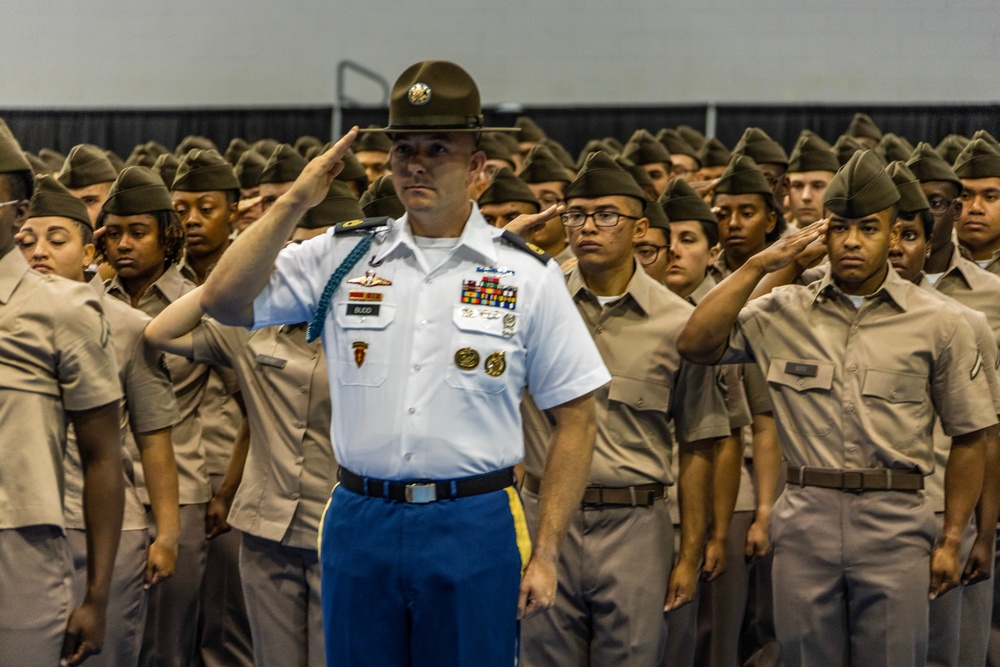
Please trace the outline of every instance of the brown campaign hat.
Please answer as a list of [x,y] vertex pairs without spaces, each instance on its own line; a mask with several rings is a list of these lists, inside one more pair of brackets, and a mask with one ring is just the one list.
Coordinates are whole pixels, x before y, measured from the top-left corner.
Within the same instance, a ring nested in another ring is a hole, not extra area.
[[612,157],[617,156],[619,151],[602,139],[592,139],[587,142],[577,158],[577,170],[582,169],[585,162],[589,155],[595,152],[603,152]]
[[934,148],[946,162],[953,165],[958,156],[971,141],[969,138],[958,134],[949,134]]
[[902,161],[893,161],[887,166],[886,170],[897,188],[900,196],[897,206],[900,213],[907,214],[915,213],[929,209],[930,205],[920,186],[920,182],[912,172]]
[[49,174],[45,174],[36,178],[34,192],[30,201],[27,218],[48,217],[62,217],[77,221],[89,227],[93,227],[86,207],[81,200],[74,196],[55,178]]
[[372,151],[390,153],[392,148],[392,140],[375,125],[370,125],[367,129],[372,131],[361,134],[354,142],[351,147],[352,152]]
[[344,222],[363,218],[364,214],[357,200],[347,185],[343,181],[334,180],[331,184],[326,197],[317,205],[309,210],[296,226],[303,228],[312,229],[329,226]]
[[827,171],[834,173],[839,169],[840,165],[834,152],[829,144],[821,138],[808,130],[803,130],[796,142],[790,157],[787,172],[792,173],[799,173],[815,171]]
[[570,179],[564,167],[543,144],[539,143],[528,152],[518,176],[523,181],[530,184],[550,182],[556,182],[569,183]]
[[745,130],[740,140],[732,151],[752,158],[756,164],[775,164],[787,166],[789,161],[784,149],[760,128],[750,127]]
[[524,202],[534,206],[537,213],[540,209],[540,205],[537,199],[525,182],[516,176],[510,168],[503,167],[496,172],[490,183],[480,196],[477,203],[481,206],[487,204],[499,204],[509,202]]
[[166,186],[159,176],[149,168],[138,166],[132,166],[124,169],[113,184],[108,197],[102,208],[105,213],[123,216],[144,214],[160,211],[172,211],[173,207],[170,194]]
[[643,216],[647,218],[650,227],[662,229],[669,231],[670,227],[670,221],[662,206],[658,202],[651,200],[647,200],[644,205]]
[[250,149],[249,145],[243,138],[233,138],[229,143],[223,156],[226,160],[228,162],[235,167],[241,156]]
[[699,151],[697,158],[702,167],[710,167],[727,166],[731,159],[732,153],[721,141],[714,137],[706,139]]
[[706,202],[694,190],[684,179],[673,179],[669,183],[659,201],[669,219],[674,222],[691,221],[699,221],[713,224],[717,224],[717,219]]
[[196,150],[191,151],[185,155],[177,169],[176,175],[171,187],[172,191],[199,192],[239,190],[240,186],[231,166],[216,150]]
[[550,138],[546,138],[538,143],[549,150],[555,158],[564,168],[576,171],[576,163],[568,151],[558,142]]
[[481,138],[479,147],[486,155],[486,159],[501,160],[507,163],[512,169],[514,166],[514,159],[511,151],[508,146],[493,133],[484,133]]
[[515,123],[519,130],[515,138],[519,142],[539,142],[546,138],[546,134],[536,122],[529,117],[523,115],[518,117]]
[[177,157],[181,159],[193,150],[214,150],[218,151],[216,144],[210,139],[206,137],[197,135],[188,135],[178,144],[174,152]]
[[671,128],[662,128],[655,136],[656,140],[660,142],[665,147],[669,154],[685,155],[694,158],[696,161],[698,157],[698,152],[678,131]]
[[906,139],[892,133],[885,133],[874,150],[888,163],[895,161],[901,161],[905,162],[913,152],[914,148]]
[[324,142],[320,139],[312,135],[305,135],[298,137],[293,146],[294,150],[304,157],[310,148],[317,146],[322,146]]
[[45,147],[38,151],[38,156],[48,167],[50,171],[46,173],[53,173],[59,171],[65,161],[66,157],[60,153],[50,148]]
[[[380,131],[396,133],[519,131],[519,128],[501,128],[485,127],[478,88],[470,75],[458,65],[448,61],[427,60],[417,63],[406,69],[395,82],[390,97],[389,124]],[[371,132],[369,128],[360,132]]]
[[867,148],[850,135],[844,134],[839,137],[832,148],[836,156],[838,163],[842,166],[846,164],[853,157],[856,152],[867,150]]
[[863,218],[893,206],[900,200],[900,194],[886,170],[884,162],[872,151],[866,150],[854,154],[848,162],[839,170],[825,190],[823,203],[824,207],[836,215],[851,219]]
[[394,185],[389,174],[385,174],[375,179],[362,195],[359,202],[365,216],[371,217],[387,216],[397,220],[405,214],[405,208],[398,198]]
[[707,139],[705,135],[696,129],[688,125],[683,124],[677,126],[676,130],[696,151],[700,149]]
[[985,139],[979,138],[969,143],[956,159],[954,165],[954,170],[959,179],[972,179],[1000,177],[1000,151]]
[[0,173],[21,172],[31,172],[31,166],[25,157],[19,144],[7,125],[1,118],[0,121]]
[[630,174],[604,151],[596,151],[587,157],[577,179],[568,185],[564,192],[564,199],[568,201],[573,198],[596,198],[606,196],[626,196],[645,202],[648,198],[643,190]]
[[166,148],[157,142],[153,141],[149,141],[144,143],[136,145],[125,161],[125,167],[132,166],[142,166],[151,167],[159,156],[169,152]]
[[234,168],[234,172],[237,178],[240,183],[241,189],[252,189],[259,185],[261,176],[267,160],[257,152],[251,149],[242,154]]
[[265,164],[259,175],[258,183],[287,183],[295,181],[309,162],[301,154],[288,144],[280,144],[267,159]]
[[640,166],[655,163],[670,165],[670,154],[664,145],[643,128],[635,131],[629,140],[622,149],[621,156]]
[[99,183],[113,182],[119,175],[101,148],[91,144],[79,144],[71,149],[60,169],[59,182],[67,188],[76,189],[87,187]]
[[151,168],[154,172],[158,174],[165,184],[173,184],[180,162],[173,154],[168,152],[160,155],[154,162]]
[[947,162],[926,142],[919,142],[907,162],[906,165],[920,182],[942,181],[952,183],[961,191],[962,185],[960,180],[951,165]]
[[868,115],[860,112],[854,115],[845,133],[850,136],[855,137],[865,137],[873,139],[877,141],[882,138],[883,133]]

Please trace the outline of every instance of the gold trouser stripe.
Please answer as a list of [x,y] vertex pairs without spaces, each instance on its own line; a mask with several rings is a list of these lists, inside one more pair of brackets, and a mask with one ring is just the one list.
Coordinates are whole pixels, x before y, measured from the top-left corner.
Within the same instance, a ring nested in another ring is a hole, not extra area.
[[332,493],[341,483],[337,482],[331,491],[330,497],[325,506],[320,520],[317,538],[317,549],[318,555],[321,555],[322,539],[325,518],[331,502],[332,502]]
[[514,524],[516,540],[521,559],[521,573],[523,574],[530,560],[532,552],[532,548],[531,541],[523,508],[520,497],[516,489],[512,486],[504,488],[508,496],[509,504]]

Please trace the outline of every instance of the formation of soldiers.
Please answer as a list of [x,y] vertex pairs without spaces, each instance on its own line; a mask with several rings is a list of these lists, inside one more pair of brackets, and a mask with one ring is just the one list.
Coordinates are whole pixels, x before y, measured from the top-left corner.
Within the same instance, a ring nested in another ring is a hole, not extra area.
[[[522,622],[520,655],[524,665],[1000,665],[1000,612],[994,612],[994,559],[1000,499],[1000,144],[986,132],[913,146],[860,114],[833,144],[805,129],[789,153],[757,127],[731,148],[686,126],[590,141],[576,159],[525,116],[518,133],[486,132],[477,139],[486,163],[468,191],[489,224],[515,231],[563,267],[570,294],[613,379],[596,393],[596,438],[587,486],[559,555],[555,606]],[[173,152],[151,140],[123,160],[93,144],[28,155],[0,120],[0,660],[0,665],[54,665],[61,658],[90,665],[324,665],[325,659],[318,539],[324,508],[338,477],[330,436],[331,408],[327,358],[303,322],[249,331],[205,316],[201,287],[232,242],[292,188],[310,160],[331,148],[312,136],[291,144],[233,139],[223,151],[205,137],[187,137]],[[299,243],[360,219],[404,216],[389,167],[394,138],[371,132],[359,135],[324,200],[301,218],[288,243]],[[517,471],[529,531],[535,532],[553,421],[528,392],[523,399],[524,459]],[[518,321],[488,308],[513,309],[519,294],[500,271],[464,285],[456,324],[511,337]],[[353,271],[348,316],[379,312],[376,271]],[[484,354],[475,390],[489,392],[509,360]],[[340,379],[372,362],[367,342],[356,342]],[[459,374],[480,367],[478,350],[454,358]]]

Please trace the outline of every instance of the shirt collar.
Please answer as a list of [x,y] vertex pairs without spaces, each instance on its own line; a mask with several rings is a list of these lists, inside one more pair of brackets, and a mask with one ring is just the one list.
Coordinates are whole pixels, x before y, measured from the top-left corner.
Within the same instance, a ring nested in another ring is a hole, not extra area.
[[[885,296],[894,303],[902,310],[906,311],[906,296],[907,282],[901,278],[887,261],[887,274],[882,284],[875,290],[871,296]],[[815,291],[812,301],[813,305],[822,297],[826,298],[832,296],[847,297],[834,282],[832,276],[832,266],[828,265],[823,278],[813,284]]]
[[686,299],[690,304],[697,305],[717,283],[713,276],[709,274],[704,278],[690,295]]
[[[621,300],[631,299],[642,313],[648,317],[653,309],[652,286],[657,284],[653,279],[649,277],[639,263],[634,260],[633,274],[628,284]],[[575,265],[567,274],[567,286],[571,295],[575,297],[583,296],[597,303],[597,297],[587,286],[578,265]]]
[[[176,264],[171,264],[149,289],[156,289],[171,303],[182,296],[185,279]],[[131,302],[131,297],[122,284],[117,274],[105,282],[106,293],[113,294],[117,292],[123,295]]]
[[[488,224],[482,216],[476,203],[472,202],[472,210],[465,224],[456,250],[465,249],[472,252],[489,265],[494,265],[498,262],[495,240],[503,231]],[[375,256],[373,264],[378,265],[399,247],[404,246],[412,253],[416,253],[416,243],[408,219],[408,214],[404,214],[400,219],[391,222],[384,241]]]
[[969,272],[980,267],[977,264],[966,259],[962,256],[957,244],[953,244],[953,251],[948,266],[942,274],[942,276],[957,273],[966,284],[968,288],[972,289],[972,284],[969,277]]
[[23,255],[17,247],[12,247],[0,261],[0,303],[6,304],[26,273],[30,270],[29,266]]

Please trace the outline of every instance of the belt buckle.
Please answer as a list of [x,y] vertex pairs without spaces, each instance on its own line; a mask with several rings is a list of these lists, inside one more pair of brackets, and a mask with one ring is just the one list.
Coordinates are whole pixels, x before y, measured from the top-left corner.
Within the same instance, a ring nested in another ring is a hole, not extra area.
[[406,502],[417,504],[426,504],[437,500],[436,487],[436,483],[415,483],[405,485],[405,498]]
[[859,491],[864,490],[864,475],[862,471],[850,470],[841,470],[841,490],[846,491]]

